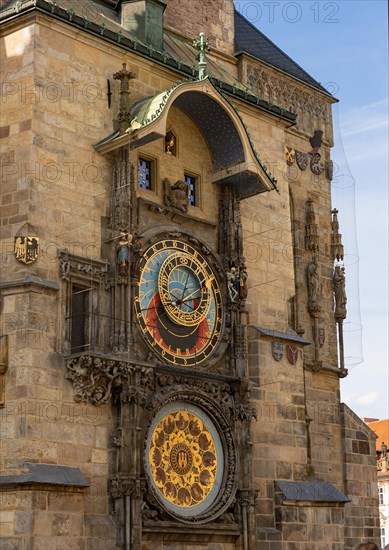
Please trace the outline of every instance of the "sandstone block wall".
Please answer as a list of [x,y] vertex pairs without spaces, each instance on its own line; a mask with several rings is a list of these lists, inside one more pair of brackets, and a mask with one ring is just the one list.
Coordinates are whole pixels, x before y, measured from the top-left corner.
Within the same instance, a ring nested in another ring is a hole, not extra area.
[[198,39],[200,32],[204,32],[205,36],[209,38],[213,47],[225,53],[232,54],[234,50],[234,11],[233,0],[208,0],[204,2],[199,2],[196,0],[188,0],[184,3],[177,0],[169,0],[164,15],[164,25],[191,39]]
[[[114,456],[113,431],[116,413],[107,405],[97,407],[74,402],[72,383],[65,379],[65,361],[62,353],[65,289],[59,275],[58,248],[89,258],[101,259],[101,251],[109,248],[103,226],[109,214],[112,161],[94,151],[92,145],[112,132],[117,115],[118,83],[111,78],[124,61],[136,77],[131,83],[132,101],[166,90],[178,77],[153,63],[42,15],[32,15],[20,26],[9,26],[2,40],[2,67],[7,77],[0,130],[4,179],[1,192],[3,281],[20,281],[30,274],[43,284],[18,283],[3,290],[2,330],[9,335],[9,368],[5,378],[5,406],[0,411],[4,450],[0,464],[1,473],[19,472],[26,461],[79,467],[91,485],[81,493],[38,491],[12,491],[3,502],[4,539],[9,548],[46,550],[116,548],[116,533],[109,507],[107,479]],[[342,547],[343,509],[295,507],[275,509],[273,479],[305,481],[311,474],[335,484],[339,490],[355,495],[344,511],[347,549],[359,538],[377,535],[378,517],[370,517],[368,508],[376,504],[373,440],[370,432],[348,408],[339,409],[339,382],[336,372],[311,372],[303,366],[314,358],[313,346],[299,346],[297,364],[291,365],[285,356],[277,363],[272,356],[272,338],[256,335],[249,339],[248,361],[253,401],[259,411],[252,432],[254,487],[260,492],[256,507],[262,550],[310,550],[311,540],[319,540],[330,530],[333,548]],[[290,310],[291,299],[297,301],[298,324],[305,329],[304,338],[313,341],[313,324],[307,308],[306,267],[312,254],[304,249],[306,199],[313,199],[322,245],[320,269],[323,285],[323,302],[320,324],[327,334],[320,353],[327,367],[337,368],[335,325],[332,312],[332,267],[327,247],[331,222],[330,182],[326,177],[285,167],[285,145],[307,152],[310,148],[308,139],[316,125],[326,130],[322,156],[328,160],[331,143],[329,104],[297,129],[288,129],[267,115],[243,104],[238,107],[260,157],[277,178],[280,194],[271,192],[242,201],[243,246],[249,274],[249,295],[244,316],[248,324],[292,333],[297,327]],[[188,222],[177,226],[198,234],[216,253],[219,190],[209,179],[212,160],[204,139],[192,121],[180,111],[172,107],[168,123],[177,136],[178,158],[166,156],[162,139],[131,153],[134,165],[143,153],[159,163],[153,192],[136,189],[140,198],[163,205],[163,179],[180,180],[186,170],[200,178],[199,206],[189,208]],[[203,29],[224,53],[232,53],[232,0],[195,3],[168,1],[165,24],[194,38]],[[13,238],[22,228],[39,236],[41,249],[38,261],[28,267],[16,262],[13,252]],[[144,208],[141,212],[143,227],[177,222]],[[158,543],[145,541],[145,548],[172,549],[186,547],[173,540]],[[236,543],[202,542],[199,547],[232,549]],[[113,87],[112,108],[107,107],[107,78]],[[303,97],[307,90],[296,83]]]
[[347,405],[341,404],[341,411],[343,450],[343,470],[345,482],[345,492],[352,498],[352,502],[347,505],[345,511],[345,543],[347,548],[352,548],[359,542],[366,539],[373,540],[380,546],[379,511],[377,504],[378,500],[378,490],[376,464],[376,435]]

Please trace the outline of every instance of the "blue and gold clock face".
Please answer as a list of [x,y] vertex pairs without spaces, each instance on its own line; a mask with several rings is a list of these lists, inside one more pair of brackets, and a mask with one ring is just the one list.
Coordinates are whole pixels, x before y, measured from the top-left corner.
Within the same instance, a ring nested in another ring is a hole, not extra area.
[[162,240],[149,247],[143,255],[140,265],[140,277],[135,298],[135,308],[137,319],[146,342],[164,362],[182,366],[195,366],[203,362],[211,355],[219,341],[223,323],[221,292],[216,278],[207,260],[193,247],[187,243],[177,240]]

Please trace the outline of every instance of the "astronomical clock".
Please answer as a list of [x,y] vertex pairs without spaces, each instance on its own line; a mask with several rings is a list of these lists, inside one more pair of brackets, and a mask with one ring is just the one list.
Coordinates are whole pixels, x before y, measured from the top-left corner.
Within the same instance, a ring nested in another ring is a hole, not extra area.
[[154,361],[157,370],[164,373],[156,378],[163,387],[152,397],[154,414],[149,416],[145,437],[143,458],[148,489],[149,502],[164,514],[181,522],[202,523],[212,521],[231,504],[234,494],[234,478],[236,474],[236,452],[232,430],[222,411],[227,408],[232,395],[229,385],[221,382],[211,371],[225,351],[226,313],[226,286],[224,272],[217,258],[197,239],[182,232],[179,236],[157,235],[143,245],[138,264],[138,277],[134,290],[133,304],[138,334],[148,350],[149,361]]
[[217,278],[206,258],[191,245],[181,240],[164,239],[155,243],[144,252],[140,265],[140,280],[136,291],[135,304],[136,315],[144,338],[150,348],[160,360],[165,361],[169,364],[185,367],[194,367],[199,366],[209,359],[219,344],[224,324],[224,310],[221,289]]

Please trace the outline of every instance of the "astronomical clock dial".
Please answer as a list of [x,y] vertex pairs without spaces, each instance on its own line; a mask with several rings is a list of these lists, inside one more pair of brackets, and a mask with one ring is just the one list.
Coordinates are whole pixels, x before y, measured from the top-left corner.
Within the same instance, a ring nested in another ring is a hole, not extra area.
[[156,496],[166,509],[183,518],[188,517],[198,516],[210,508],[219,495],[224,473],[224,453],[220,437],[214,423],[203,410],[189,403],[178,402],[165,406],[155,417],[150,428],[146,444],[145,464],[151,485]]
[[164,362],[181,366],[195,366],[206,360],[213,352],[219,340],[223,324],[221,292],[215,276],[206,259],[195,249],[187,243],[176,240],[164,240],[156,243],[148,248],[143,255],[140,266],[140,276],[135,299],[135,311],[143,336],[148,344]]

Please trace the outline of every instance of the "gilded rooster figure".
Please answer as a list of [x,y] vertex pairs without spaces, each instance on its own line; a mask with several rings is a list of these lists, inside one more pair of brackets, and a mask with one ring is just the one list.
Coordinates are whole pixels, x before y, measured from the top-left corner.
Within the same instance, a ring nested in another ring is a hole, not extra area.
[[174,149],[175,151],[175,138],[174,134],[170,133],[171,134],[167,134],[165,141],[165,152],[170,155],[174,155],[175,154]]

